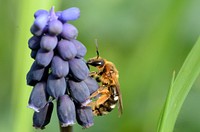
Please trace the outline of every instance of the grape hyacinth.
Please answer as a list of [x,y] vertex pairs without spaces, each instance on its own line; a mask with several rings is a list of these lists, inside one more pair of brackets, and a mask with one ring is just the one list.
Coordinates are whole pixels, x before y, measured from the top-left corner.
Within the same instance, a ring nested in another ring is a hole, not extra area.
[[28,106],[34,110],[33,119],[33,125],[35,128],[44,129],[46,125],[50,122],[52,112],[54,107],[54,103],[56,102],[57,115],[61,125],[61,127],[65,127],[73,125],[76,122],[84,128],[88,128],[93,125],[93,116],[92,112],[91,107],[87,106],[90,101],[89,96],[99,88],[98,84],[93,78],[89,77],[89,70],[84,60],[87,49],[80,41],[76,40],[78,33],[77,28],[68,22],[79,18],[80,14],[79,8],[74,7],[67,9],[63,11],[54,12],[54,7],[52,7],[50,11],[43,10],[39,10],[34,13],[34,22],[30,29],[30,30],[33,35],[28,41],[28,45],[31,50],[31,54],[30,55],[34,60],[33,64],[28,72],[26,77],[27,85],[33,86],[33,88],[28,102]]

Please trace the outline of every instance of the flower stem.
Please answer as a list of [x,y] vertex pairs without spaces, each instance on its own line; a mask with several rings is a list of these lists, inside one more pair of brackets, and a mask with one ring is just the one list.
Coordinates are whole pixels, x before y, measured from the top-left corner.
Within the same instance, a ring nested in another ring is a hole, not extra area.
[[60,132],[73,132],[73,126],[61,127],[61,125],[59,125],[60,127]]

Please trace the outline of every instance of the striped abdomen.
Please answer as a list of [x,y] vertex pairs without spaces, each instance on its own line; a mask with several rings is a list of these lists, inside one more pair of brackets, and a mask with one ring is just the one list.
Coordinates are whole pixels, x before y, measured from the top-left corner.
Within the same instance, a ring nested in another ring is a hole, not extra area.
[[107,114],[115,108],[116,104],[117,103],[119,98],[117,94],[116,89],[114,86],[109,86],[108,89],[110,92],[110,96],[104,103],[99,105],[100,106],[96,106],[91,110],[93,110],[93,114],[97,116],[107,115],[105,114]]

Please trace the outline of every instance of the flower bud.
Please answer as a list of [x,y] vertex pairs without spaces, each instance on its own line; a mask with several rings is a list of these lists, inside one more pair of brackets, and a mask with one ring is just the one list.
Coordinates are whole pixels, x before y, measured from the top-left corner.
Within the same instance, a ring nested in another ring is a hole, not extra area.
[[79,8],[75,7],[70,7],[72,8],[69,8],[65,10],[60,14],[62,15],[58,18],[64,23],[71,20],[75,20],[79,18],[80,16],[80,12]]
[[83,58],[85,55],[87,51],[86,47],[79,41],[77,40],[71,40],[71,41],[75,46],[77,50],[77,52],[76,57],[79,58]]
[[64,96],[60,96],[57,101],[57,113],[59,120],[61,124],[61,127],[65,127],[70,126],[74,124],[75,124],[75,106],[73,102],[68,95],[62,95]]
[[84,82],[85,81],[77,82],[76,82],[72,80],[68,80],[69,88],[70,93],[74,100],[80,104],[84,105],[88,105],[87,104],[89,100],[90,99],[88,99],[90,95],[89,90],[87,86]]
[[65,94],[66,88],[66,82],[64,77],[60,78],[57,78],[51,74],[50,74],[47,81],[47,91],[49,95],[56,99],[61,96]]
[[63,26],[63,29],[61,35],[62,37],[69,40],[76,39],[76,38],[78,35],[78,31],[76,27],[71,24],[67,23],[66,22]]
[[48,20],[49,20],[48,15],[49,14],[41,14],[35,19],[34,24],[37,28],[42,30],[43,29],[44,29],[47,24]]
[[93,115],[91,107],[85,106],[83,107],[76,107],[76,117],[78,124],[82,126],[83,128],[87,128],[91,127],[94,123],[93,119]]
[[39,84],[38,82],[32,90],[29,100],[28,105],[29,103],[28,107],[33,109],[34,111],[39,112],[41,108],[42,109],[47,103],[48,97],[49,97],[47,93],[46,92],[46,83],[44,82],[39,82]]
[[36,56],[36,59],[35,59],[38,65],[45,67],[47,67],[50,63],[53,57],[54,53],[54,51],[46,51],[42,49],[39,49]]
[[33,117],[33,127],[41,129],[44,129],[45,127],[50,121],[53,110],[53,104],[54,103],[50,102],[46,104],[45,107],[40,110],[40,112],[34,112]]
[[90,93],[90,95],[96,91],[98,91],[96,90],[100,87],[99,86],[96,80],[93,78],[89,76],[84,80],[84,81],[88,88]]
[[58,18],[59,20],[60,15],[61,17],[62,11],[58,11],[57,10],[56,15]]
[[34,61],[31,67],[31,68],[27,74],[26,78],[27,82],[28,85],[33,86],[39,81],[42,80],[42,79],[45,74],[44,75],[45,71],[45,68],[40,66],[35,62],[37,61]]
[[49,22],[49,24],[48,28],[49,34],[53,35],[57,35],[61,33],[63,28],[63,24],[58,20],[53,20]]
[[35,19],[36,18],[41,15],[43,14],[44,15],[48,15],[48,11],[41,9],[37,10],[34,14]]
[[58,56],[54,56],[52,60],[51,66],[52,74],[55,76],[59,78],[67,76],[67,75],[69,72],[69,66],[68,61],[65,61]]
[[35,59],[35,58],[37,54],[37,51],[39,50],[31,50],[30,57],[31,55],[31,58]]
[[32,25],[30,29],[30,31],[33,35],[37,36],[41,36],[44,31],[44,29],[39,29],[34,25]]
[[40,47],[40,37],[36,36],[32,36],[28,41],[29,48],[33,50],[38,50]]
[[62,40],[60,41],[59,42],[57,48],[58,52],[62,58],[62,59],[67,60],[74,58],[76,56],[77,52],[76,48],[72,42],[67,40]]
[[46,26],[49,19],[48,20],[48,15],[46,14],[42,14],[38,16],[37,16],[31,28],[31,33],[37,36],[41,36],[44,31]]
[[40,45],[41,48],[47,51],[53,50],[56,46],[58,42],[58,40],[56,36],[44,35],[46,36],[42,36],[41,40]]
[[75,79],[79,81],[86,79],[89,74],[89,70],[86,64],[82,59],[78,59],[74,58],[74,59],[69,60],[69,67],[70,71]]

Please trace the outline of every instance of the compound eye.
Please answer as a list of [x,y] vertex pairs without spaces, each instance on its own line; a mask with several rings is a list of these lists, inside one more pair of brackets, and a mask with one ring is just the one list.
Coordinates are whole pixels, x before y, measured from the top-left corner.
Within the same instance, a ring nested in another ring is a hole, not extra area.
[[98,66],[103,66],[104,65],[104,61],[103,60],[99,60],[97,61],[88,61],[87,64],[95,67]]
[[102,65],[102,61],[97,61],[96,64],[97,66],[101,66]]

